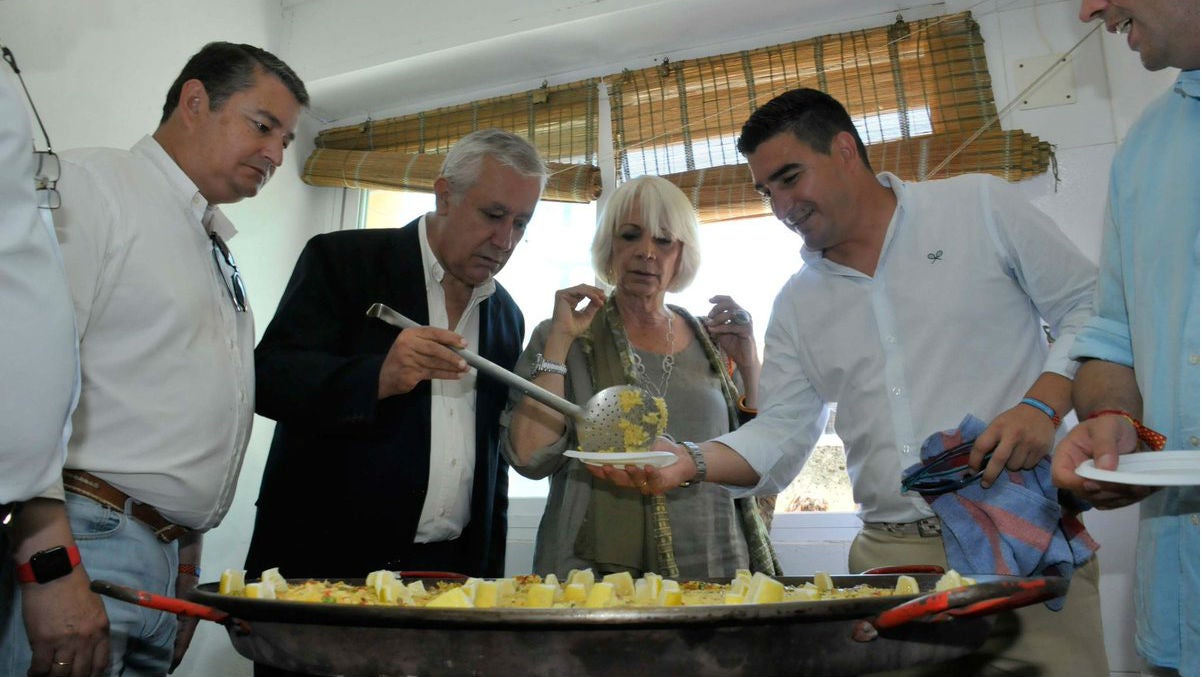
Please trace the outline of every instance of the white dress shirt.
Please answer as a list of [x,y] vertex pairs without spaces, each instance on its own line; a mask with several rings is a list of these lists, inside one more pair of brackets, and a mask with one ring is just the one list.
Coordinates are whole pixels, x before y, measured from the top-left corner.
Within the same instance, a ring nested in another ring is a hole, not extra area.
[[38,210],[34,189],[35,164],[31,125],[22,95],[8,66],[0,66],[0,149],[0,323],[4,324],[0,334],[0,504],[29,499],[59,485],[70,427],[70,416],[78,394],[79,364],[73,315],[64,269],[47,210]]
[[74,301],[79,330],[83,385],[66,467],[92,472],[143,503],[152,505],[173,522],[200,530],[215,527],[229,508],[252,424],[254,383],[253,358],[254,329],[252,312],[236,313],[226,285],[231,271],[215,261],[208,228],[228,240],[237,232],[220,211],[209,205],[189,178],[152,137],[145,137],[130,150],[88,149],[64,153],[60,188],[64,206],[54,215]]
[[[474,368],[457,380],[435,379],[431,381],[431,426],[429,478],[426,497],[414,540],[419,543],[443,541],[457,538],[470,519],[476,454],[476,386],[477,372]],[[445,295],[441,282],[447,273],[434,254],[429,244],[426,217],[422,216],[418,226],[426,288],[430,326],[452,330],[465,338],[469,350],[479,352],[480,303],[495,292],[495,281],[491,278],[485,283],[474,288],[468,304],[455,327],[450,327]]]
[[[1096,269],[1047,217],[1002,180],[981,174],[911,184],[883,172],[877,180],[892,188],[898,200],[873,277],[829,261],[820,252],[802,250],[805,267],[787,282],[776,300],[767,331],[757,419],[718,439],[742,454],[761,475],[758,491],[778,491],[794,479],[821,433],[825,403],[838,403],[837,431],[845,444],[854,496],[866,521],[910,522],[933,514],[920,496],[900,493],[901,470],[919,461],[921,441],[934,432],[954,428],[970,413],[987,422],[1016,404],[1045,370],[1072,378],[1077,364],[1066,356],[1076,334],[1090,316]],[[1039,320],[1044,318],[1057,338],[1050,351]]]

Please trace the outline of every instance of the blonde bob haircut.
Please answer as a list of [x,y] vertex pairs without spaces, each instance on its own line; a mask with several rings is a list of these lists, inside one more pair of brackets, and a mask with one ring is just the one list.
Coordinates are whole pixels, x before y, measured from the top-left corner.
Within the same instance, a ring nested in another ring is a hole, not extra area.
[[609,271],[614,239],[621,225],[625,223],[633,208],[639,208],[643,227],[650,230],[653,237],[662,237],[681,241],[682,248],[677,268],[667,289],[672,292],[678,292],[688,287],[694,279],[700,264],[700,254],[698,224],[695,212],[690,201],[678,187],[664,178],[645,174],[621,184],[610,198],[599,219],[591,248],[594,272],[600,280],[610,287],[615,286]]

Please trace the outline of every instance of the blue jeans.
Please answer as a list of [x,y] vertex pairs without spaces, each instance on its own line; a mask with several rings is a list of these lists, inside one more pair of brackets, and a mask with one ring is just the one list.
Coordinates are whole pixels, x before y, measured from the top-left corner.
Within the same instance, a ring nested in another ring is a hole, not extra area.
[[[149,528],[129,515],[129,504],[124,513],[107,508],[87,498],[67,493],[66,503],[72,531],[81,554],[82,564],[91,580],[103,580],[161,595],[174,596],[178,565],[177,543],[162,544]],[[153,610],[105,597],[103,601],[109,619],[111,651],[109,675],[165,675],[171,664],[178,619],[172,614]],[[3,557],[0,566],[0,632],[0,675],[25,675],[30,665],[31,651],[25,630],[13,563],[10,557]]]

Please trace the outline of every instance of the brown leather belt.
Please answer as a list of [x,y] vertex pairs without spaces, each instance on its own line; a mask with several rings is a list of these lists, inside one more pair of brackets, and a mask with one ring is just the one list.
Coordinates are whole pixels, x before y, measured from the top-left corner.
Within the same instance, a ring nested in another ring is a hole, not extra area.
[[[129,496],[97,476],[82,470],[65,470],[63,472],[63,481],[65,490],[88,498],[116,511],[123,512]],[[190,529],[173,523],[164,518],[153,506],[133,500],[130,512],[133,517],[152,529],[157,539],[165,543],[169,543],[188,533]]]

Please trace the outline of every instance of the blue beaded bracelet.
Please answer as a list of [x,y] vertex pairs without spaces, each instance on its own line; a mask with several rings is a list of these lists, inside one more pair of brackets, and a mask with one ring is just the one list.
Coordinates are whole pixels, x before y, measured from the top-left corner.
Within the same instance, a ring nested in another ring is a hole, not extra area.
[[1061,423],[1061,417],[1057,415],[1054,409],[1047,404],[1037,399],[1029,397],[1025,397],[1020,402],[1029,406],[1036,408],[1048,416],[1057,428]]

